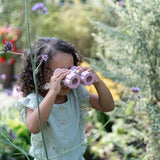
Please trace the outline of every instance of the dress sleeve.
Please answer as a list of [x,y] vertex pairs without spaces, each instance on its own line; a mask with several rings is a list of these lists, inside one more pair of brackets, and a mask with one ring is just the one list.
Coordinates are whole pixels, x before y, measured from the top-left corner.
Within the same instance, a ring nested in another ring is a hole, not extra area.
[[[25,122],[26,124],[26,110],[25,108],[27,107],[33,110],[37,108],[38,104],[37,103],[37,98],[36,94],[34,93],[29,94],[27,97],[21,99],[16,103],[15,107],[18,111],[20,116],[24,123]],[[40,97],[38,97],[39,99],[39,104],[42,100],[42,98]]]

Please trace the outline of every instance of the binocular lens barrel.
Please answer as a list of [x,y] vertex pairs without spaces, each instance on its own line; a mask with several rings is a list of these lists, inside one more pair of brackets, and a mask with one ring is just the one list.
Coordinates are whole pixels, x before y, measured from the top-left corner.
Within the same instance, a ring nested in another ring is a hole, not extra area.
[[66,76],[65,81],[64,79],[64,84],[68,87],[72,89],[77,88],[80,84],[81,83],[87,86],[90,86],[95,80],[95,74],[91,72],[86,71],[79,73],[73,70],[73,72],[72,72]]
[[[78,87],[81,83],[87,86],[90,86],[95,80],[95,74],[91,72],[87,71],[81,72],[76,70],[76,66],[73,66],[73,69],[71,69],[71,73],[70,73],[66,76],[64,80],[62,80],[62,83],[64,83],[64,85],[72,89],[74,89]],[[46,83],[44,87],[45,91],[46,90],[50,88],[50,84],[48,83]]]
[[72,73],[71,73],[67,75],[64,81],[64,85],[66,85],[68,87],[73,89],[78,87],[80,84],[80,80],[79,75]]
[[95,74],[91,72],[85,71],[83,72],[82,72],[80,77],[81,79],[81,81],[84,85],[89,86],[95,81]]

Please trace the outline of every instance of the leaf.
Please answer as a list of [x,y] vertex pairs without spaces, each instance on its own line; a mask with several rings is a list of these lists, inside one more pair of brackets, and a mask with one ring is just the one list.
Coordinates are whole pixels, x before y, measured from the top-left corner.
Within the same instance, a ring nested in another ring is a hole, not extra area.
[[135,103],[135,101],[130,101],[126,109],[126,115],[128,115],[128,116],[132,114],[132,109]]
[[3,49],[3,45],[4,44],[0,43],[0,51],[4,50]]
[[37,74],[39,70],[38,69],[37,67],[34,72],[35,76]]

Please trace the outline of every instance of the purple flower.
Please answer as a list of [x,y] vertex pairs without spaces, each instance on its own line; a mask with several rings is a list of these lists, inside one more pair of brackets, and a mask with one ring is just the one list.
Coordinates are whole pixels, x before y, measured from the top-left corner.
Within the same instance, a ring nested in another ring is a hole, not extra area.
[[14,140],[16,138],[16,134],[12,133],[12,135],[11,135]]
[[119,0],[118,4],[121,6],[125,5],[124,4],[124,1],[123,0]]
[[45,14],[48,14],[48,9],[46,7],[42,7],[44,8],[42,9]]
[[16,138],[16,134],[14,134],[12,129],[11,128],[8,132],[8,133],[14,140]]
[[0,159],[2,159],[2,154],[0,152]]
[[46,62],[48,59],[48,55],[42,55],[42,59]]
[[19,77],[19,75],[15,75],[14,74],[13,79],[17,80]]
[[137,98],[139,98],[139,99],[143,97],[139,94],[137,94]]
[[5,43],[3,47],[3,51],[6,53],[8,50],[12,50],[13,46],[13,44],[11,42],[5,41]]
[[32,8],[32,10],[33,12],[38,10],[42,10],[45,14],[48,14],[48,10],[47,9],[44,5],[43,3],[36,3]]
[[8,96],[10,96],[12,95],[12,91],[8,89],[6,90],[5,91]]
[[6,74],[1,74],[0,77],[3,81],[4,80],[7,78]]
[[6,124],[5,126],[4,124],[1,128],[3,129],[1,130],[6,130],[7,128]]
[[11,137],[13,133],[13,130],[11,129],[9,129],[8,133]]
[[141,90],[137,87],[133,87],[130,89],[134,92],[139,92]]
[[43,3],[37,3],[32,7],[32,11],[36,11],[41,9],[45,6],[44,5]]

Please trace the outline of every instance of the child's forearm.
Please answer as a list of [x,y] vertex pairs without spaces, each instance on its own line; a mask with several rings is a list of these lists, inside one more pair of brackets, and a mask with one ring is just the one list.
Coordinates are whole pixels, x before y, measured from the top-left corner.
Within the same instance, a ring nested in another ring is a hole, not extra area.
[[[52,109],[53,105],[55,101],[56,95],[52,92],[49,91],[42,101],[39,106],[40,111],[41,121],[42,127],[44,127],[48,119]],[[35,133],[35,134],[40,132],[40,125],[39,121],[38,106],[34,111],[30,110],[27,110],[27,126],[29,130],[33,133]]]
[[114,102],[111,94],[109,90],[106,86],[102,80],[99,81],[95,83],[94,84],[95,87],[97,91],[99,99],[99,103],[101,107],[102,109],[103,107],[103,111],[106,111],[104,112],[110,111],[114,109]]

